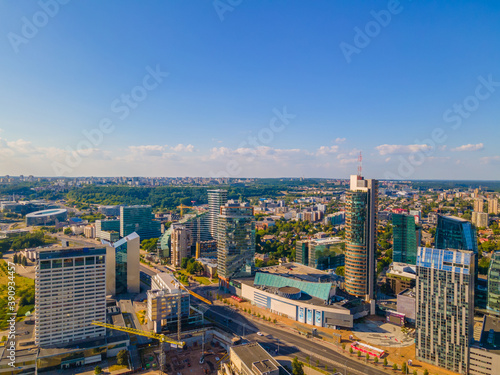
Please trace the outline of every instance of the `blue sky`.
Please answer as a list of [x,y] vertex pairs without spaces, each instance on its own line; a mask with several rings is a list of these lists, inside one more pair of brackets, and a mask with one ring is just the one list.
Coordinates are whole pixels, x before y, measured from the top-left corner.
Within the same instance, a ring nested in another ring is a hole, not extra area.
[[[364,175],[374,178],[428,179],[498,179],[500,168],[500,103],[500,4],[496,2],[364,1],[176,1],[5,1],[0,1],[0,174],[131,176],[207,176],[262,177],[298,176],[344,178],[356,171],[358,153],[362,151]],[[98,128],[104,122],[106,132]]]

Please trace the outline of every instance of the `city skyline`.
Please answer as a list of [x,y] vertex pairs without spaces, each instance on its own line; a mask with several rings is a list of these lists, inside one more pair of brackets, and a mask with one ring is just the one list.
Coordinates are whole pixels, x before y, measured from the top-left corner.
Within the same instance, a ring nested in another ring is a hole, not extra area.
[[497,124],[500,92],[499,52],[491,47],[500,42],[499,5],[462,1],[459,6],[448,4],[425,4],[406,1],[330,3],[243,2],[218,8],[213,3],[189,4],[181,2],[121,3],[101,3],[93,2],[77,3],[52,1],[2,5],[0,28],[4,68],[0,73],[0,99],[4,107],[0,119],[0,168],[9,175],[80,176],[123,176],[290,177],[342,178],[354,172],[360,150],[363,154],[364,176],[379,179],[458,179],[487,180],[500,173],[500,154],[494,142],[500,134]]

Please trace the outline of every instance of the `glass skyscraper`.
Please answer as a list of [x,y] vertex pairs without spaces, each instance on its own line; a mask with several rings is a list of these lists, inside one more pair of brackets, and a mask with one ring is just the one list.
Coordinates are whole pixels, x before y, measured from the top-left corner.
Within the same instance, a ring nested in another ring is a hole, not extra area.
[[418,359],[461,374],[467,374],[469,369],[469,348],[473,339],[474,313],[475,259],[476,253],[466,250],[448,250],[419,247],[417,257],[416,310],[416,355]]
[[253,208],[247,204],[245,205],[231,202],[220,207],[220,214],[218,218],[218,231],[217,236],[218,248],[217,252],[218,256],[218,266],[217,271],[220,279],[224,282],[228,282],[232,277],[249,274],[248,270],[252,268],[255,251],[255,222]]
[[500,251],[498,251],[493,253],[490,264],[488,272],[488,288],[487,309],[500,313]]
[[400,214],[392,213],[393,237],[393,261],[416,265],[417,248],[420,244],[419,237],[420,239],[419,232],[415,224],[415,217],[412,215]]
[[124,237],[134,232],[138,234],[141,240],[153,238],[159,238],[161,234],[161,222],[154,220],[154,215],[150,205],[136,205],[134,206],[124,206],[120,207],[120,236]]
[[140,254],[140,238],[135,232],[129,235],[114,243],[103,241],[106,246],[106,289],[108,295],[117,295],[127,293],[140,293],[140,276],[139,272]]
[[438,215],[438,219],[437,224],[435,240],[435,247],[439,249],[447,249],[470,250],[477,254],[478,251],[476,233],[475,229],[469,221],[453,216],[448,216]]
[[361,176],[351,175],[350,188],[346,193],[346,237],[345,260],[345,288],[347,292],[358,297],[362,297],[371,300],[374,298],[374,289],[376,278],[375,256],[376,250],[377,226],[378,191],[378,181],[370,179],[365,181]]

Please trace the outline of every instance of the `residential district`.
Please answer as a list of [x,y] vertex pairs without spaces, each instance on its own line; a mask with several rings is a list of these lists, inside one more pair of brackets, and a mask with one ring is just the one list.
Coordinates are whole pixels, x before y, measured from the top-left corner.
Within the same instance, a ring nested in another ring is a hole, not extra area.
[[500,184],[366,180],[359,173],[347,180],[164,178],[48,178],[29,176],[3,176],[0,180],[0,252],[0,293],[0,374],[64,373],[117,373],[152,372],[174,374],[262,375],[311,374],[500,374],[500,236],[498,206]]

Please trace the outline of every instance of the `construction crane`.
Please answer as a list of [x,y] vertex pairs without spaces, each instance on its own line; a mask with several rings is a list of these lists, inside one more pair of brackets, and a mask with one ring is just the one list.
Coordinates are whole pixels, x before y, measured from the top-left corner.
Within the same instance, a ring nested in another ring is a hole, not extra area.
[[179,290],[177,300],[177,315],[178,319],[177,328],[177,338],[180,342],[181,330],[181,312],[182,314],[181,307],[182,295],[181,290],[183,290],[187,292],[194,297],[212,306],[212,302],[209,300],[188,289],[178,281],[176,283],[176,280],[172,280],[171,284],[175,284],[176,288]]
[[157,339],[159,342],[160,357],[159,359],[161,371],[164,373],[164,367],[166,362],[166,358],[165,353],[162,346],[162,343],[167,343],[171,344],[171,346],[184,349],[186,343],[182,341],[177,341],[173,340],[166,336],[162,334],[158,334],[153,332],[149,332],[127,327],[118,326],[110,324],[97,321],[93,321],[92,324],[110,329],[126,332],[132,334],[149,337],[150,338]]
[[93,321],[92,324],[95,325],[107,328],[141,336],[145,336],[151,338],[159,340],[160,343],[168,343],[175,347],[180,348],[184,348],[186,342],[180,341],[176,341],[162,334],[140,330],[134,328],[124,327],[97,321]]
[[182,204],[176,207],[179,208],[180,208],[180,213],[182,219],[183,213],[183,209],[191,209],[194,207],[188,206]]

